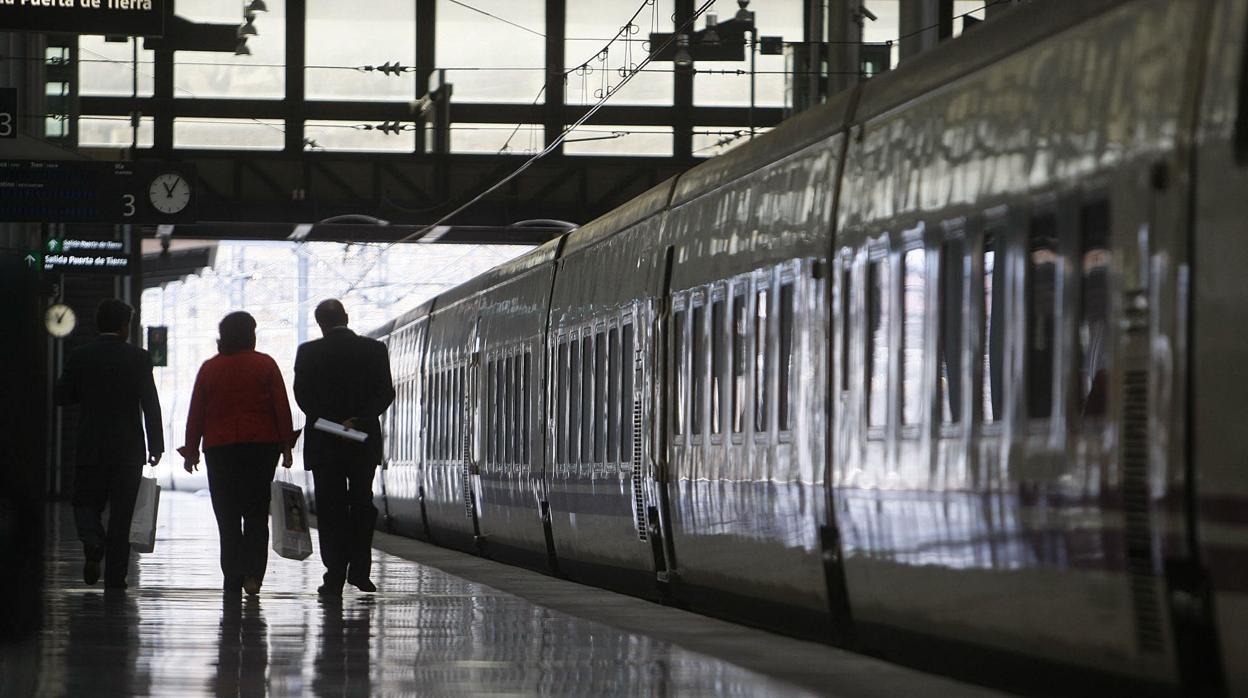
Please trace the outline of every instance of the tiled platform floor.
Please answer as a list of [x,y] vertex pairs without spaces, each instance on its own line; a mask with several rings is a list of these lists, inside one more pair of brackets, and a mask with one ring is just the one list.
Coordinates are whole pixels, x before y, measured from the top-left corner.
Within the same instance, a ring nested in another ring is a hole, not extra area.
[[[0,680],[0,691],[73,696],[314,695],[319,696],[414,695],[811,695],[891,695],[923,685],[925,694],[973,695],[987,692],[947,680],[919,675],[922,684],[911,683],[910,674],[877,661],[726,624],[622,596],[617,614],[631,620],[597,622],[590,613],[556,610],[422,563],[375,551],[374,579],[382,591],[368,596],[348,587],[342,603],[323,603],[315,594],[321,571],[318,554],[301,563],[272,555],[265,586],[259,600],[226,601],[221,595],[216,532],[208,497],[179,493],[163,494],[156,552],[141,557],[131,570],[129,591],[117,597],[81,583],[81,553],[66,506],[50,509],[45,620],[41,636],[24,647],[9,648],[0,668],[25,675]],[[699,634],[725,640],[747,657],[812,652],[799,683],[785,682],[785,666],[755,661],[755,670],[676,645],[670,632],[661,640],[635,626],[651,615],[665,625],[709,624]],[[459,566],[475,578],[494,569],[507,584],[531,587],[556,599],[608,593],[414,543],[410,550],[437,558],[443,569]],[[392,550],[409,543],[384,536]],[[825,670],[810,667],[810,662],[829,663]],[[826,671],[828,682],[810,672]]]

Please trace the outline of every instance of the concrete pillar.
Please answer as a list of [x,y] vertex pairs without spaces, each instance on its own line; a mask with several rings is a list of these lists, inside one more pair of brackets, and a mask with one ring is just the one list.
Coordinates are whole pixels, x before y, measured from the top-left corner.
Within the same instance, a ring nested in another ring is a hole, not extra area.
[[940,0],[899,0],[899,8],[900,63],[913,57],[936,46],[940,39],[939,25],[940,21],[939,10]]

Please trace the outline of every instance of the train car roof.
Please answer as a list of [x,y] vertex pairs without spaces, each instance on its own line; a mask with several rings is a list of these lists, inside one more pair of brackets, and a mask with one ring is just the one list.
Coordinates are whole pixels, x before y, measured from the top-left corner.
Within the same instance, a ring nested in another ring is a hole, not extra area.
[[569,233],[567,241],[563,251],[564,255],[591,246],[595,243],[663,211],[667,208],[673,188],[683,175],[678,175],[664,181],[625,203]]
[[1015,6],[993,19],[989,26],[976,28],[908,60],[896,69],[876,76],[860,85],[861,94],[852,118],[855,123],[860,123],[885,113],[927,93],[1001,60],[1031,44],[1082,22],[1128,0],[1083,0],[1083,2],[1063,4],[1061,12],[1053,12],[1051,4],[1039,3]]
[[436,301],[436,309],[445,308],[522,275],[531,270],[556,259],[564,235],[549,241],[526,253],[499,265],[437,296]]

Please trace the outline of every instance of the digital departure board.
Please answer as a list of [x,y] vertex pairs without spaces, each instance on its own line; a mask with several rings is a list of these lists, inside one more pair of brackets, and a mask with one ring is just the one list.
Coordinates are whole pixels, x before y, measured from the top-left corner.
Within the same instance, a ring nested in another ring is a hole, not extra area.
[[158,36],[163,35],[165,0],[0,0],[0,26],[6,31],[30,31],[81,34],[111,34],[135,36]]
[[194,222],[196,218],[196,181],[194,169],[182,163],[62,161],[0,161],[0,222],[164,224]]

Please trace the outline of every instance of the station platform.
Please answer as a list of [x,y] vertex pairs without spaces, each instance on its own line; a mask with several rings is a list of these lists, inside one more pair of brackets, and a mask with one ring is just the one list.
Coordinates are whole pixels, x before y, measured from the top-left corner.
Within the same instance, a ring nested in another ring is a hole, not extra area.
[[373,579],[380,592],[364,595],[348,585],[341,602],[323,602],[315,592],[323,570],[317,553],[302,563],[272,556],[259,598],[228,601],[222,597],[215,524],[207,494],[165,492],[162,497],[156,550],[132,562],[128,592],[106,595],[100,586],[88,587],[81,581],[82,556],[67,504],[48,508],[44,630],[25,644],[0,649],[0,694],[17,696],[372,695],[560,695],[991,696],[992,691],[900,667],[824,645],[787,638],[393,536],[377,534]]

